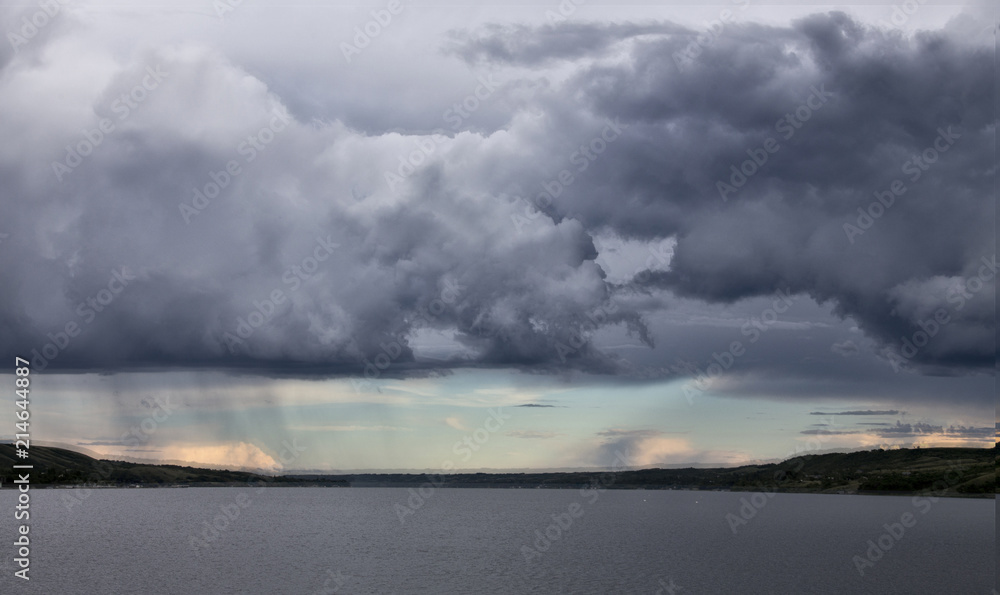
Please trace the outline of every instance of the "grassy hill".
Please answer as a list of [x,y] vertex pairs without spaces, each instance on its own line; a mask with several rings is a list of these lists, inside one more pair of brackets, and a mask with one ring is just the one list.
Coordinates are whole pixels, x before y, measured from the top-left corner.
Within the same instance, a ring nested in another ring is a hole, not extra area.
[[[992,496],[996,490],[997,449],[945,448],[878,450],[800,456],[778,463],[725,468],[642,469],[603,473],[598,471],[553,473],[460,473],[442,476],[430,476],[426,474],[376,473],[332,475],[291,475],[274,478],[246,472],[205,469],[175,465],[156,465],[100,460],[65,449],[33,446],[29,462],[34,465],[31,484],[94,485],[122,486],[130,484],[215,486],[236,485],[265,481],[288,486],[416,486],[432,480],[446,487],[513,487],[576,488],[595,484],[611,489],[708,489],[787,492],[916,494],[932,490],[938,496]],[[12,465],[20,463],[11,444],[0,444],[0,476],[7,485],[14,479]]]
[[120,461],[98,460],[83,454],[61,448],[34,446],[30,449],[30,458],[26,461],[16,458],[15,450],[11,444],[0,444],[0,475],[6,488],[15,477],[13,465],[29,463],[34,466],[31,476],[31,485],[93,485],[116,486],[138,484],[155,486],[170,485],[193,485],[204,486],[245,485],[249,482],[267,481],[290,484],[296,481],[288,478],[275,478],[246,472],[206,469],[185,466],[140,464]]
[[997,447],[991,449],[945,448],[878,450],[803,456],[794,458],[767,469],[747,473],[740,482],[744,484],[752,479],[759,480],[770,471],[784,470],[788,473],[787,486],[812,491],[839,492],[901,492],[914,493],[932,489],[950,495],[994,494],[996,488],[996,461]]

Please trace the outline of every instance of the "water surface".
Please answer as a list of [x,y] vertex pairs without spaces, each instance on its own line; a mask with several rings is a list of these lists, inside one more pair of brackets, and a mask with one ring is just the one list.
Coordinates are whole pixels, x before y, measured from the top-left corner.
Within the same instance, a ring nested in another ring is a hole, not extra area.
[[[31,492],[31,581],[14,579],[15,492],[0,491],[0,543],[7,543],[0,557],[0,593],[66,594],[407,593],[599,593],[759,594],[850,593],[893,594],[992,593],[995,567],[995,500],[954,499],[913,501],[910,497],[840,496],[780,494],[767,498],[746,493],[612,490],[584,494],[577,490],[446,489],[435,491],[422,503],[404,488],[253,488],[92,490],[80,501],[78,490],[38,490]],[[916,522],[898,539],[881,537],[890,548],[861,576],[852,557],[866,555],[865,550],[908,512]],[[214,522],[223,529],[217,533],[206,526]]]

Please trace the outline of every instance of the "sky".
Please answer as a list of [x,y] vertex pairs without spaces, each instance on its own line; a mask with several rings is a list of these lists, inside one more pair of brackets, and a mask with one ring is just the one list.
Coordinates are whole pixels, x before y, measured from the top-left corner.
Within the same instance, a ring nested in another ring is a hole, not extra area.
[[[104,456],[286,472],[292,470],[566,469],[610,466],[620,454],[633,466],[734,465],[810,452],[917,446],[992,446],[996,433],[996,8],[986,2],[823,5],[735,1],[710,4],[565,2],[448,3],[393,2],[294,4],[205,0],[172,4],[74,1],[0,6],[0,237],[0,353],[31,360],[31,438]],[[1,412],[0,439],[13,436],[14,405]],[[14,385],[13,364],[0,374]]]

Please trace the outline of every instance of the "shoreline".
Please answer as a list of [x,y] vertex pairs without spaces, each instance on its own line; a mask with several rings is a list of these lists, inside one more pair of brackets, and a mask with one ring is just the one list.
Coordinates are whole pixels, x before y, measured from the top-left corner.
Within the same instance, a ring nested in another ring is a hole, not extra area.
[[[604,486],[599,489],[622,491],[655,491],[712,492],[754,494],[758,493],[773,494],[803,494],[841,496],[885,496],[908,497],[927,497],[961,499],[996,499],[1000,493],[937,493],[933,490],[910,492],[875,491],[867,492],[841,492],[798,490],[769,490],[680,488],[652,486]],[[32,490],[129,490],[211,488],[266,488],[315,489],[319,488],[366,489],[376,488],[397,489],[418,488],[425,484],[411,483],[392,485],[334,485],[317,483],[308,485],[266,485],[238,483],[163,485],[119,485],[85,486],[55,484],[31,485]],[[452,485],[442,484],[434,488],[500,490],[570,490],[589,489],[590,485],[562,486],[509,485],[505,486],[461,485]],[[17,491],[16,486],[0,486],[0,493],[7,491]]]

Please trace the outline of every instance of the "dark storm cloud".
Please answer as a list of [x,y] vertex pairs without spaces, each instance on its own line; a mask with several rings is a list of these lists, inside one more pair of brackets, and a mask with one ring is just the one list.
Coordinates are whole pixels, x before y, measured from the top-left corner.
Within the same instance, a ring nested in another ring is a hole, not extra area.
[[[470,62],[508,71],[495,100],[511,112],[505,123],[485,135],[465,119],[450,137],[433,139],[422,133],[441,127],[440,109],[411,109],[433,115],[412,134],[359,132],[335,119],[307,126],[285,107],[304,101],[286,76],[281,95],[223,54],[189,47],[162,48],[95,70],[91,87],[73,81],[66,64],[8,57],[2,90],[7,149],[0,153],[5,238],[0,253],[6,282],[0,290],[0,352],[22,356],[50,345],[52,370],[191,367],[239,369],[260,373],[401,376],[463,365],[630,374],[636,366],[595,346],[592,335],[616,324],[652,347],[648,321],[665,303],[641,296],[664,292],[726,304],[789,287],[858,320],[863,330],[890,347],[942,307],[950,318],[912,360],[957,369],[992,362],[992,287],[968,284],[992,253],[992,54],[945,31],[904,39],[830,12],[788,26],[730,25],[693,60],[675,58],[698,34],[672,24],[497,26],[452,35],[450,50]],[[594,236],[604,233],[642,242],[677,236],[671,267],[612,284],[598,264]],[[844,228],[898,177],[908,189],[865,233],[849,239]],[[718,184],[772,136],[781,146],[738,191],[721,198]],[[902,166],[951,127],[958,139],[912,183]],[[434,364],[420,359],[411,344],[416,333],[449,333],[453,354]],[[97,130],[103,117],[116,125],[69,173],[52,168]],[[559,82],[541,82],[549,65],[569,74]],[[116,99],[143,96],[124,118]],[[146,82],[150,67],[167,73],[154,89]],[[392,129],[391,115],[369,130]],[[957,291],[970,293],[958,308]]]
[[597,433],[597,435],[606,438],[631,438],[635,439],[652,437],[662,435],[664,432],[657,430],[635,430],[609,429]]
[[906,424],[897,421],[895,426],[883,429],[875,430],[881,436],[886,436],[901,435],[910,436],[919,434],[940,433],[944,431],[943,427],[924,423]]
[[908,437],[929,434],[941,434],[949,436],[985,439],[993,436],[995,428],[960,426],[953,426],[943,427],[925,423],[907,424],[897,422],[894,427],[876,430],[877,434],[883,437],[903,436]]
[[[635,283],[711,301],[732,302],[785,287],[835,305],[835,313],[856,319],[864,331],[913,362],[949,367],[981,367],[993,364],[993,281],[974,292],[966,285],[981,272],[991,281],[995,249],[993,189],[995,127],[993,44],[971,44],[953,31],[923,32],[911,38],[857,22],[841,12],[812,15],[787,28],[731,24],[693,60],[679,59],[689,37],[666,34],[636,41],[627,61],[584,66],[562,92],[565,103],[580,102],[595,114],[617,118],[632,126],[624,139],[593,164],[592,183],[557,198],[553,212],[579,215],[588,228],[610,229],[626,237],[652,239],[677,233],[678,241],[671,269],[642,275]],[[528,65],[545,52],[539,42],[507,38],[498,57]],[[947,320],[929,343],[908,354],[906,344],[938,310]],[[900,193],[884,208],[875,195],[891,191],[893,181]],[[469,42],[469,51],[490,46],[480,35]],[[732,173],[742,167],[753,175]]]
[[894,426],[863,431],[857,430],[804,430],[799,433],[806,435],[852,435],[873,433],[882,438],[910,438],[920,436],[928,437],[933,436],[959,437],[981,439],[985,440],[994,435],[994,428],[982,427],[952,426],[947,427],[925,423],[905,424],[898,421]]
[[859,431],[839,430],[826,430],[811,429],[799,432],[804,435],[847,435],[858,434],[863,433]]
[[[294,121],[267,87],[213,52],[185,50],[152,54],[124,67],[91,101],[92,107],[74,126],[48,131],[59,140],[45,147],[38,162],[19,155],[1,194],[13,233],[0,257],[11,281],[0,293],[3,352],[25,355],[60,370],[178,367],[243,369],[260,373],[359,375],[372,368],[379,377],[421,374],[441,364],[417,363],[409,343],[414,331],[457,329],[455,365],[574,367],[613,373],[619,364],[590,345],[589,334],[609,321],[641,326],[640,313],[605,309],[609,295],[591,238],[578,222],[549,223],[518,234],[508,225],[514,207],[491,198],[473,200],[440,175],[440,164],[430,165],[400,194],[354,192],[355,172],[366,171],[378,180],[414,147],[393,137],[366,138],[336,124],[311,128]],[[126,118],[116,117],[116,99],[142,85],[151,65],[165,72],[159,87],[137,93],[144,99]],[[103,116],[116,125],[80,163],[65,155],[98,127]],[[475,355],[473,359],[456,354],[463,349]],[[59,113],[58,105],[38,107]],[[234,103],[243,113],[230,116]]]
[[951,426],[950,426],[944,430],[946,434],[953,435],[971,437],[985,439],[994,436],[995,429],[986,427]]
[[836,415],[897,415],[901,412],[897,410],[857,410],[853,411],[833,412],[810,412],[810,415],[821,415],[825,416]]

